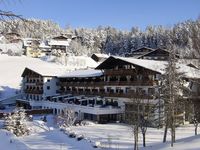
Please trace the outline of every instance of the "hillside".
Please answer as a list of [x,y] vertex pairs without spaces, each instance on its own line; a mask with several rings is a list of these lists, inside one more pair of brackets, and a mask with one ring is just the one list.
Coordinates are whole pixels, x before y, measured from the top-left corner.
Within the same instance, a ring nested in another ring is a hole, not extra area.
[[58,67],[63,68],[63,66],[52,63],[47,62],[34,58],[30,58],[23,56],[14,56],[0,55],[0,67],[1,71],[0,80],[0,87],[2,92],[1,93],[1,98],[5,98],[16,94],[16,90],[17,92],[20,88],[21,78],[22,80],[21,75],[25,67],[36,67],[43,66],[54,67]]
[[53,70],[53,68],[60,68],[60,70],[68,71],[80,68],[96,67],[97,64],[90,58],[85,56],[81,56],[77,57],[73,56],[68,58],[66,62],[66,66],[60,65],[62,64],[57,64],[54,62],[48,62],[48,60],[43,61],[37,58],[32,58],[24,56],[13,56],[1,55],[0,53],[0,73],[1,71],[0,78],[0,99],[6,98],[15,95],[18,90],[20,89],[20,85],[21,81],[22,80],[21,75],[25,67],[37,68],[39,69],[44,68],[48,68]]
[[133,26],[130,31],[125,31],[117,29],[113,27],[108,26],[102,27],[102,26],[95,28],[73,28],[69,27],[65,29],[63,29],[57,24],[51,21],[45,20],[41,20],[31,19],[29,25],[28,23],[29,28],[20,21],[16,22],[16,26],[13,30],[6,27],[0,21],[0,28],[3,34],[12,31],[18,31],[23,38],[29,37],[33,37],[43,39],[47,39],[54,36],[62,34],[70,34],[77,39],[69,45],[69,51],[77,55],[87,54],[90,55],[96,52],[101,52],[109,54],[119,55],[123,55],[129,53],[142,47],[158,48],[173,49],[184,57],[195,58],[200,58],[200,20],[189,20],[175,24],[171,27],[161,26],[163,25],[155,26],[148,25],[145,30],[141,30],[139,27]]

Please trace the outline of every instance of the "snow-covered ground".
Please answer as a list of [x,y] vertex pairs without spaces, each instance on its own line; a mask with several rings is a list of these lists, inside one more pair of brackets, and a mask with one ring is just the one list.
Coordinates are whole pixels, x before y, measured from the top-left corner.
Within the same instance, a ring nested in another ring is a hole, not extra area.
[[[123,150],[132,150],[134,141],[133,140],[132,130],[129,125],[123,124],[95,124],[83,126],[77,126],[71,127],[71,131],[75,132],[77,136],[78,135],[82,135],[86,138],[78,142],[76,138],[70,138],[62,131],[61,131],[55,126],[53,116],[47,116],[47,123],[40,120],[40,116],[34,117],[34,121],[27,124],[31,129],[31,134],[27,136],[21,137],[16,137],[4,130],[0,130],[0,149],[7,150],[69,150],[89,150],[96,149],[92,147],[92,143],[99,142],[102,148],[97,149]],[[185,125],[176,129],[176,138],[177,140],[173,148],[171,148],[169,140],[170,136],[170,131],[168,134],[168,142],[164,144],[162,142],[163,133],[163,129],[148,128],[147,133],[146,141],[147,147],[145,148],[142,147],[142,134],[139,135],[139,146],[141,150],[200,150],[200,135],[194,136],[194,125]],[[12,140],[12,143],[9,141]]]
[[28,126],[31,130],[31,134],[27,136],[19,137],[17,137],[10,133],[2,129],[0,131],[0,149],[5,150],[88,150],[93,149],[91,143],[89,143],[85,140],[77,141],[77,140],[73,138],[69,138],[67,135],[62,132],[57,128],[51,127],[53,126],[52,119],[46,119],[51,121],[50,122],[46,123],[40,120],[35,120],[32,122],[28,122]]
[[27,67],[37,67],[42,66],[63,68],[63,66],[52,63],[46,62],[36,58],[31,58],[24,56],[16,56],[0,55],[0,73],[1,71],[0,78],[0,91],[3,91],[1,97],[0,95],[0,99],[15,95],[17,93],[15,93],[17,89],[20,89],[21,77],[22,73],[26,66]]
[[26,66],[27,67],[32,68],[36,68],[40,70],[43,70],[43,68],[48,68],[49,71],[54,69],[51,68],[56,68],[56,70],[60,69],[61,70],[66,70],[66,72],[70,70],[75,70],[75,69],[91,67],[97,67],[95,66],[99,65],[90,58],[85,56],[80,56],[74,57],[76,56],[67,57],[67,66],[65,66],[51,62],[49,62],[46,60],[44,61],[37,58],[32,58],[24,56],[9,56],[4,54],[0,54],[0,73],[1,71],[0,78],[0,100],[8,97],[13,96],[16,94],[16,90],[20,90],[21,77],[22,73]]
[[[73,127],[72,130],[74,130],[77,134],[81,134],[88,138],[92,141],[100,141],[102,144],[102,146],[107,148],[110,147],[109,149],[123,149],[132,150],[133,148],[133,142],[134,144],[132,130],[129,125],[121,124],[97,124],[95,125],[89,126],[85,126]],[[139,137],[140,149],[145,150],[167,150],[171,149],[175,150],[199,150],[200,148],[200,135],[196,136],[194,136],[194,126],[192,125],[187,125],[177,128],[176,138],[177,140],[175,144],[174,148],[171,148],[169,142],[163,144],[162,142],[163,134],[163,129],[160,129],[150,128],[147,130],[146,143],[147,147],[146,148],[142,148],[142,134],[140,133]],[[168,133],[168,142],[170,137],[170,130]]]

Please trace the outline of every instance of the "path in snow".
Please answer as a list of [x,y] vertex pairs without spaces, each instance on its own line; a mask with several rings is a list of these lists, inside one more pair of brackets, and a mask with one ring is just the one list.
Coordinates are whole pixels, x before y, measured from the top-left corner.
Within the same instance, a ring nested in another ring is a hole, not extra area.
[[77,139],[67,138],[69,137],[57,129],[56,129],[54,130],[53,130],[37,133],[33,135],[30,135],[26,137],[19,138],[22,142],[26,143],[31,150],[91,150],[93,149],[90,143],[86,143],[88,142],[84,140],[80,141],[75,140]]
[[19,141],[17,137],[10,133],[5,130],[2,130],[1,128],[0,133],[0,149],[3,150],[30,150],[30,148],[24,143],[20,141]]

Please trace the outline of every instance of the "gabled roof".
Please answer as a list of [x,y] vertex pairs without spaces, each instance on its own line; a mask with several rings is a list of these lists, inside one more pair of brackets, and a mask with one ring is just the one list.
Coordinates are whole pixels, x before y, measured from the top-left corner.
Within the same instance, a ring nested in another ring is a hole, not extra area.
[[53,76],[51,77],[55,76],[54,77],[64,74],[66,74],[66,72],[68,72],[66,68],[64,67],[52,64],[53,65],[48,64],[50,65],[42,65],[27,67],[25,68],[21,76],[23,76],[21,77],[25,76],[26,71],[29,70],[35,72],[35,73],[40,75],[43,76]]
[[52,39],[57,40],[65,40],[69,39],[69,37],[64,35],[60,35],[60,36],[53,37]]
[[[118,57],[111,56],[103,62],[98,66],[97,65],[96,69],[107,69],[106,66],[110,66],[111,62],[114,62],[115,66],[118,62],[122,61],[125,62],[138,66],[154,71],[158,73],[163,74],[167,65],[167,61],[158,61],[152,60],[136,59],[134,58]],[[200,77],[200,70],[187,66],[186,65],[177,63],[177,65],[178,71],[184,73],[184,77],[190,78],[194,78],[199,79]]]
[[4,35],[15,35],[19,37],[20,37],[20,34],[16,32],[9,32]]
[[[161,51],[165,52],[169,54],[170,52],[169,51],[164,49],[159,48],[154,50],[153,50],[149,52],[147,52],[144,54],[136,58],[140,58],[148,55],[153,53],[157,51]],[[180,56],[176,54],[175,54],[178,59]]]
[[139,58],[143,56],[145,54],[155,50],[156,49],[154,49],[147,47],[142,47],[140,48],[139,48],[135,50],[130,53],[127,54],[128,57]]
[[154,51],[155,49],[147,47],[143,47],[139,48],[131,52],[133,53],[137,52],[143,49],[144,49],[150,52],[150,51]]
[[109,55],[101,53],[95,53],[91,55],[95,55],[100,58],[108,58],[109,56]]

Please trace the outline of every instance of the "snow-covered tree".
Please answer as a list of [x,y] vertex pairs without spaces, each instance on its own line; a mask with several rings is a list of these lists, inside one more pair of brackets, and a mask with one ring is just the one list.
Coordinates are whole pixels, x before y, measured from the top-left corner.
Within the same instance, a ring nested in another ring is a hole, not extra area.
[[144,97],[142,91],[137,91],[129,103],[127,103],[126,114],[126,119],[128,123],[132,126],[134,139],[134,150],[138,150],[139,149],[138,146],[139,135],[140,131],[141,131],[143,139],[143,146],[146,147],[146,133],[148,126],[150,126],[153,121],[154,123],[154,117],[155,105],[151,103],[151,101]]
[[76,121],[77,117],[75,113],[72,109],[68,108],[65,108],[62,113],[62,114],[57,117],[57,123],[58,123],[60,127],[65,127],[63,128],[68,127],[72,127],[70,126],[74,125],[75,121]]
[[13,133],[17,136],[21,136],[29,134],[29,131],[26,125],[26,114],[24,109],[23,108],[19,108],[15,110],[13,114],[9,113],[10,114],[5,115],[5,124],[4,122],[5,129]]
[[175,141],[175,128],[177,121],[177,117],[183,107],[184,102],[182,98],[182,96],[183,82],[182,77],[183,73],[178,72],[178,68],[176,65],[176,61],[175,54],[173,49],[171,49],[171,50],[168,63],[166,67],[165,72],[162,78],[162,83],[161,92],[162,98],[164,102],[165,118],[165,130],[163,140],[163,142],[166,142],[167,131],[169,127],[171,130],[171,145],[172,147]]

